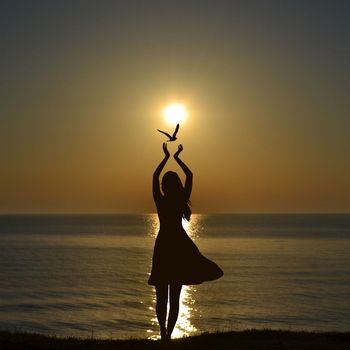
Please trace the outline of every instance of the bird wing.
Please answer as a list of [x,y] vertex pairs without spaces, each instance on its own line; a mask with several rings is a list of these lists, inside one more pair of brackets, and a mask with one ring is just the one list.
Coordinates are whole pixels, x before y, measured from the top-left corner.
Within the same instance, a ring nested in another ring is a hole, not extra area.
[[171,135],[165,132],[158,129],[157,128],[158,131],[164,134],[170,139],[171,137]]
[[177,134],[179,129],[179,123],[178,125],[177,123],[176,128],[173,134],[173,138],[176,137]]

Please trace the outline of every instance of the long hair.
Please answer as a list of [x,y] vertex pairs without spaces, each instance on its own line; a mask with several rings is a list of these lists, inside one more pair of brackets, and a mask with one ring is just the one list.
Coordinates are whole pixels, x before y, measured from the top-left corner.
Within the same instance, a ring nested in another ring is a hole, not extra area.
[[175,202],[181,207],[183,211],[182,216],[188,221],[190,221],[191,215],[190,201],[189,198],[185,198],[184,188],[180,179],[177,173],[172,171],[167,171],[164,175],[162,179],[162,188],[164,195],[170,199]]

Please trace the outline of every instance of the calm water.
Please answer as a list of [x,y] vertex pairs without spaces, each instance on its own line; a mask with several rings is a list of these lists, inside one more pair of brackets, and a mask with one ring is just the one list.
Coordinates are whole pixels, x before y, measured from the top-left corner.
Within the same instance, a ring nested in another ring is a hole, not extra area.
[[[145,337],[157,338],[158,328],[155,316],[155,299],[153,287],[147,285],[153,246],[158,224],[156,215],[102,215],[66,216],[0,216],[0,329],[21,330],[66,336],[113,338]],[[256,328],[266,328],[350,331],[350,215],[194,215],[191,223],[187,225],[188,232],[203,253],[221,266],[225,273],[221,279],[196,286],[187,286],[183,288],[179,321],[173,335],[178,337],[204,331]]]

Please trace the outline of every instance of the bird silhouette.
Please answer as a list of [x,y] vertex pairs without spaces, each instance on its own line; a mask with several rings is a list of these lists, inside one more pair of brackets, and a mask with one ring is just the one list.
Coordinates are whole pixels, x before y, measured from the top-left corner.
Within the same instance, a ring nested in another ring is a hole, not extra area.
[[162,131],[158,129],[157,130],[161,133],[165,134],[165,135],[170,139],[165,142],[171,142],[177,140],[177,137],[176,136],[179,129],[179,124],[177,124],[174,132],[173,135],[171,135],[166,132]]

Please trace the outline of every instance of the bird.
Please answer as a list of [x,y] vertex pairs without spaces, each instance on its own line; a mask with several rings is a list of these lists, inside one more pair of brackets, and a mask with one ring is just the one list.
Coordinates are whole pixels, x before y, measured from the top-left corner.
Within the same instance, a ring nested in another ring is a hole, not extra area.
[[162,131],[158,129],[157,130],[161,133],[165,134],[165,135],[170,139],[165,142],[171,142],[177,140],[177,137],[176,136],[179,129],[179,124],[177,124],[174,132],[172,136],[166,132]]

